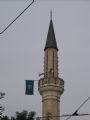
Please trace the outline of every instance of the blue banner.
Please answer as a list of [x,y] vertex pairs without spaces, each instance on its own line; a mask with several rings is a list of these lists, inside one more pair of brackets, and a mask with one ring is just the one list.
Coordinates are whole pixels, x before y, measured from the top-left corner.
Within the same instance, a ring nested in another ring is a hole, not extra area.
[[33,94],[34,90],[34,80],[26,80],[26,89],[25,94],[28,95],[33,95],[34,93]]

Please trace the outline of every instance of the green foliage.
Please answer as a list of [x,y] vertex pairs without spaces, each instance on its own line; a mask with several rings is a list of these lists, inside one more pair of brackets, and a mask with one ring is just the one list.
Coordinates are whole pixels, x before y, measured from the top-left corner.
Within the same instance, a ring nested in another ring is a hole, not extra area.
[[27,120],[34,120],[34,117],[36,113],[31,111],[31,112],[28,113],[28,115]]
[[21,111],[23,112],[16,112],[16,120],[34,120],[34,117],[36,113],[32,111],[30,112],[29,112],[25,110]]
[[3,120],[10,120],[8,116],[4,116],[0,119]]
[[[0,103],[0,118],[4,110],[4,108]],[[5,94],[5,93],[0,92],[0,99],[4,98]]]
[[21,112],[16,112],[16,120],[27,120],[27,116],[28,112],[24,110]]
[[23,112],[17,112],[19,111],[16,112],[15,117],[11,117],[11,119],[7,116],[2,116],[0,120],[34,120],[34,118],[36,113],[32,111],[30,112],[29,112],[25,110],[21,111]]
[[23,112],[17,112],[19,111],[16,112],[15,117],[11,117],[11,119],[8,118],[10,117],[6,116],[1,117],[1,120],[35,120],[34,119],[36,113],[32,111],[30,112],[29,112],[25,110],[21,111]]

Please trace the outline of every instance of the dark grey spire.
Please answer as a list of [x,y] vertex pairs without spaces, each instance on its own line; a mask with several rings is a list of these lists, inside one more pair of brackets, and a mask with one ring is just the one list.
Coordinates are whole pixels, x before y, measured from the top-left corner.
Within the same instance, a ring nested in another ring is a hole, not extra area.
[[55,36],[53,25],[52,18],[51,18],[48,32],[46,43],[44,51],[48,48],[56,48],[54,49],[58,50]]

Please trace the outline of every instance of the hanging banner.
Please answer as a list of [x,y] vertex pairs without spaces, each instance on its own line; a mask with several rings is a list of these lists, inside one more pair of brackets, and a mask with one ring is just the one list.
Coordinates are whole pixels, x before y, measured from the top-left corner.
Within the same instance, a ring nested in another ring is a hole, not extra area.
[[26,90],[25,94],[28,95],[33,95],[34,93],[33,94],[34,90],[34,80],[26,80]]

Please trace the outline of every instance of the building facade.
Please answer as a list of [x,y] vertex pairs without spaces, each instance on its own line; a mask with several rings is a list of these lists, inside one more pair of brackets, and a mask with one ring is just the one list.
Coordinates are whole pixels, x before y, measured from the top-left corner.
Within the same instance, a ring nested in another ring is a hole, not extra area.
[[43,78],[40,79],[38,83],[38,88],[39,92],[42,97],[42,116],[44,120],[52,119],[55,120],[60,120],[60,97],[61,95],[64,91],[64,83],[63,79],[59,78],[58,67],[58,49],[56,40],[53,26],[53,22],[51,18],[49,28],[47,36],[46,44],[44,50],[44,74]]

